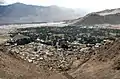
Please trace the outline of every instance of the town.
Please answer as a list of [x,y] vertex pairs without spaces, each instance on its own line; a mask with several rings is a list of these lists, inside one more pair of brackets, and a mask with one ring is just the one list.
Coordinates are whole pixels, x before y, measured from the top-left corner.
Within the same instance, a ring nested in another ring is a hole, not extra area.
[[[76,68],[82,63],[90,59],[91,55],[93,55],[95,50],[107,44],[111,44],[120,37],[120,30],[118,29],[99,28],[83,28],[78,26],[74,26],[56,27],[49,27],[45,26],[47,27],[38,27],[22,28],[16,29],[18,30],[14,32],[10,32],[9,34],[11,38],[4,44],[2,49],[3,49],[8,53],[24,60],[29,62],[30,63],[34,63],[36,66],[41,67],[44,69],[61,71],[65,71]],[[81,62],[81,63],[75,62],[73,62],[78,60],[82,61]]]

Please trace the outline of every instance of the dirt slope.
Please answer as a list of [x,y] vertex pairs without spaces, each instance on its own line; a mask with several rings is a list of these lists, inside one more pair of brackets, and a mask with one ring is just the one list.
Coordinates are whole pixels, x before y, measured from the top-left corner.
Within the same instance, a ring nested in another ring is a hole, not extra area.
[[70,76],[71,75],[76,79],[120,79],[120,42],[118,39],[116,42],[109,44],[106,45],[101,47],[100,49],[96,50],[93,56],[85,63],[80,66],[77,70],[70,72]]
[[0,78],[5,79],[48,79],[48,78],[52,73],[48,71],[46,71],[35,66],[29,63],[19,59],[16,59],[15,57],[7,55],[2,52],[0,52]]

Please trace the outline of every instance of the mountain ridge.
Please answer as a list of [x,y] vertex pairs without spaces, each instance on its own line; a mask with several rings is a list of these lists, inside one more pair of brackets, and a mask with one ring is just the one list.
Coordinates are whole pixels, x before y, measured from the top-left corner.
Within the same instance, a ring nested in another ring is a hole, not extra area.
[[13,3],[15,4],[4,5],[0,5],[0,23],[20,23],[35,22],[47,22],[58,21],[72,19],[76,19],[76,18],[81,16],[82,12],[81,13],[81,14],[73,9],[59,7],[57,6],[43,6],[31,5],[20,3]]
[[116,8],[118,9],[107,9],[102,11],[90,13],[85,16],[81,19],[80,19],[72,25],[89,25],[102,24],[120,24],[120,8]]

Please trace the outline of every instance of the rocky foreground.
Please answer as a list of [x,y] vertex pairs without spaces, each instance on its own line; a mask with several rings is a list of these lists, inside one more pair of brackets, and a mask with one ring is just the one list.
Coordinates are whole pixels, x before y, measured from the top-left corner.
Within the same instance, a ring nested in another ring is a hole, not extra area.
[[1,50],[0,57],[0,78],[5,79],[57,79],[55,78],[64,79],[119,79],[120,77],[119,75],[120,71],[120,62],[119,64],[120,56],[120,43],[119,39],[115,41],[110,43],[107,43],[99,48],[95,49],[95,50],[87,51],[83,53],[80,49],[78,52],[78,49],[70,51],[67,50],[67,51],[60,49],[58,50],[51,46],[46,46],[42,44],[38,43],[31,43],[29,44],[16,46],[2,45],[0,49]]

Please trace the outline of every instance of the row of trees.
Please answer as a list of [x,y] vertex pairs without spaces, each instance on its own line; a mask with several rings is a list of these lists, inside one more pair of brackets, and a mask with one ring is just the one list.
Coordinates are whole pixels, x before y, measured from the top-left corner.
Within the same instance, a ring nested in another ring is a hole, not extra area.
[[[75,41],[78,41],[79,43],[83,43],[87,44],[88,43],[92,44],[99,43],[105,39],[103,38],[115,37],[119,37],[120,35],[120,30],[114,29],[103,29],[87,28],[82,28],[79,26],[68,26],[64,27],[45,27],[27,28],[19,29],[18,32],[23,34],[24,35],[31,37],[33,40],[34,41],[38,38],[47,42],[47,41],[51,42],[52,45],[54,42],[54,46],[57,42],[62,41],[66,41],[71,43]],[[81,39],[78,39],[79,38]]]

